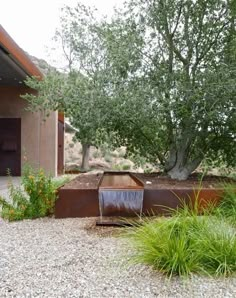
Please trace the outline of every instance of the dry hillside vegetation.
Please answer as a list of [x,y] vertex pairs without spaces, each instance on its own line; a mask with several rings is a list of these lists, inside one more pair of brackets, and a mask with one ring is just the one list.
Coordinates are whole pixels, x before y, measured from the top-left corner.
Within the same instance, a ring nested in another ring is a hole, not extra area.
[[[149,164],[145,163],[141,166],[136,166],[134,162],[126,158],[126,147],[120,147],[113,151],[109,149],[107,145],[104,145],[100,148],[91,147],[90,154],[90,159],[89,161],[91,170],[102,170],[100,171],[109,170],[132,171],[135,170],[136,172],[151,171],[156,170]],[[65,137],[65,158],[66,170],[70,171],[75,170],[79,170],[82,158],[82,147],[80,143],[73,140],[74,134],[66,132]]]

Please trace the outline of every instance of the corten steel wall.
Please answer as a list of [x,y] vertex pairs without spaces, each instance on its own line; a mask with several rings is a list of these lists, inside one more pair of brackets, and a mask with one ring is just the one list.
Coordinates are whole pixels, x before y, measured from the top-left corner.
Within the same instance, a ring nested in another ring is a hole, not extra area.
[[98,194],[98,189],[59,189],[58,198],[55,205],[55,217],[58,218],[84,217],[96,217],[100,215],[99,209]]
[[[55,211],[55,218],[82,217],[94,217],[99,216],[99,198],[98,189],[94,190],[85,189],[87,190],[75,189],[59,189],[59,197],[56,202]],[[189,204],[190,200],[194,202],[195,195],[193,189],[180,189],[175,191],[175,193],[168,189],[160,189],[162,190],[154,189],[144,189],[143,210],[143,215],[149,216],[156,215],[170,215],[170,210],[179,207],[181,207],[182,203],[179,198]],[[207,206],[208,204],[213,205],[217,204],[221,198],[223,190],[221,189],[202,189],[200,195],[199,213],[201,213],[203,207]],[[113,213],[112,216],[120,216],[119,210],[117,213]],[[124,214],[121,216],[130,216],[130,214]]]
[[[94,217],[99,215],[99,189],[100,183],[98,183],[97,189],[76,189],[60,188],[58,193],[59,197],[56,202],[55,211],[55,218],[78,217]],[[144,187],[143,210],[143,215],[151,216],[154,215],[170,215],[170,210],[175,209],[182,206],[183,201],[187,204],[191,203],[193,204],[196,197],[197,191],[191,188],[181,188],[173,190],[167,189],[152,189]],[[202,209],[208,205],[214,205],[218,203],[222,197],[223,189],[215,188],[217,189],[201,189],[198,195],[199,204],[198,208],[200,214]],[[114,216],[120,216],[119,212],[112,214]],[[123,215],[128,216],[129,214]],[[102,181],[102,177],[100,181]]]
[[148,215],[156,215],[154,214],[163,215],[167,215],[171,213],[171,210],[174,210],[182,206],[184,202],[193,206],[197,197],[198,201],[197,203],[199,214],[204,207],[216,205],[220,200],[222,196],[223,190],[221,189],[202,189],[198,192],[199,191],[189,188],[180,188],[175,190],[165,189],[144,189],[144,195],[143,214]]
[[21,150],[22,154],[21,161],[22,166],[24,163],[24,152],[29,163],[36,167],[41,167],[45,169],[47,173],[49,173],[55,176],[57,172],[57,112],[53,112],[45,122],[41,121],[43,120],[39,112],[34,113],[24,110],[27,106],[27,102],[20,97],[20,95],[30,91],[29,89],[22,87],[18,87],[10,86],[12,87],[0,86],[0,118],[21,118]]
[[63,121],[58,120],[58,159],[57,164],[58,164],[57,168],[58,174],[63,174],[64,172],[64,163],[65,165],[64,156],[64,137],[65,125]]

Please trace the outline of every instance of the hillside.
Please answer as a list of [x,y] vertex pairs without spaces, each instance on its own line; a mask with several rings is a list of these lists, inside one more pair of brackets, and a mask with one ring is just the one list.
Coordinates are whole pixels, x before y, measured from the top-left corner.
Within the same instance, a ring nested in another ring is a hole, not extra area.
[[[134,162],[126,158],[126,148],[124,147],[117,148],[116,150],[111,150],[105,143],[102,147],[98,148],[92,147],[90,153],[90,159],[89,161],[91,170],[102,171],[106,170],[123,171],[131,171],[135,170],[137,172],[150,171],[155,170],[151,165],[144,162],[145,161],[141,162],[142,166],[136,166]],[[78,142],[74,143],[73,138],[74,134],[72,133],[66,132],[65,137],[65,158],[66,170],[70,171],[73,170],[78,170],[80,166],[82,158],[82,145]]]

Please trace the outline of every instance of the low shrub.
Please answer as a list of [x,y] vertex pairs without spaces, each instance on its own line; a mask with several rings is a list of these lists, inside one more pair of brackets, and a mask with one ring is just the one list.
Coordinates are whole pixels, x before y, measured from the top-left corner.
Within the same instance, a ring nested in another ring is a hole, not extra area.
[[99,158],[100,157],[100,153],[99,150],[95,150],[93,153],[93,158]]
[[125,164],[121,165],[121,167],[123,171],[127,171],[130,170],[131,166],[130,164]]
[[112,170],[117,171],[122,171],[122,166],[119,164],[115,164],[113,165],[112,166]]
[[23,170],[23,174],[21,180],[21,186],[14,186],[12,182],[11,177],[9,177],[9,199],[5,199],[0,196],[0,204],[2,208],[1,214],[2,218],[7,219],[11,221],[16,220],[26,219],[30,219],[47,216],[53,213],[54,211],[55,202],[57,197],[57,188],[61,186],[67,179],[54,180],[52,177],[46,175],[44,171],[41,169],[37,171],[32,169],[30,166],[25,166]]
[[110,153],[106,153],[104,157],[104,159],[107,163],[111,163],[113,159]]
[[126,154],[126,148],[124,147],[121,147],[117,148],[117,150],[119,159],[120,158],[125,158]]
[[187,276],[193,273],[203,273],[213,275],[229,275],[236,271],[236,243],[235,230],[223,217],[219,217],[209,214],[210,210],[205,210],[201,216],[198,215],[198,207],[196,201],[192,209],[185,204],[181,210],[173,211],[172,217],[168,218],[150,219],[145,219],[140,227],[134,227],[129,230],[126,235],[133,249],[132,262],[137,263],[147,264],[171,277],[174,275]]
[[226,222],[222,219],[216,219],[212,218],[214,219],[208,220],[208,226],[202,230],[196,242],[196,248],[201,254],[201,264],[202,270],[212,275],[220,276],[222,275],[226,277],[236,272],[236,237],[235,230]]
[[216,211],[219,215],[224,217],[228,219],[231,223],[236,224],[236,184],[230,184],[230,183],[224,185],[224,190],[223,197]]
[[153,266],[153,267],[170,276],[177,274],[178,275],[187,275],[198,270],[199,262],[199,256],[194,251],[194,240],[190,236],[190,229],[187,228],[190,226],[190,221],[184,223],[178,219],[170,218],[172,219],[161,220],[146,220],[143,226],[134,229],[128,233],[128,236],[134,249],[134,254],[132,257],[132,261],[136,263],[141,263]]

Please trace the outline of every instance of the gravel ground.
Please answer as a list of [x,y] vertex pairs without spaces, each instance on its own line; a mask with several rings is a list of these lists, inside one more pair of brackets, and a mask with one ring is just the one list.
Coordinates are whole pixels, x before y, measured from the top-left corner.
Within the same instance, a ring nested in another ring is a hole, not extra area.
[[236,278],[225,279],[217,279],[195,276],[189,281],[183,281],[177,278],[170,281],[166,280],[162,275],[144,266],[128,266],[124,256],[127,249],[125,241],[119,238],[109,235],[104,228],[94,230],[90,228],[96,219],[73,219],[59,220],[46,218],[32,221],[28,220],[20,222],[8,223],[0,220],[0,297],[90,297],[94,298],[107,297],[117,297],[121,298],[132,297],[207,297],[236,297]]

